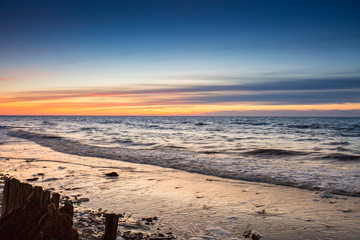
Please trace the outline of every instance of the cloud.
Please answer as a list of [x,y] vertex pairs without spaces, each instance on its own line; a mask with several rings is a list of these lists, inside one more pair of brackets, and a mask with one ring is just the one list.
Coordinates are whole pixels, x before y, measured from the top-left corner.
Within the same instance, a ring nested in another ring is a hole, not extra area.
[[282,79],[275,81],[269,81],[257,83],[238,84],[226,85],[219,85],[205,86],[200,88],[194,87],[196,89],[206,91],[228,91],[232,90],[251,91],[273,91],[308,90],[322,90],[351,89],[360,88],[360,77],[356,78],[332,78],[310,79]]
[[237,102],[255,102],[275,105],[288,104],[308,104],[331,103],[355,103],[360,102],[360,90],[354,91],[302,91],[298,92],[292,91],[276,91],[272,92],[264,91],[255,92],[244,94],[214,95],[208,95],[195,97],[191,97],[186,100],[196,103],[214,103]]
[[124,88],[114,88],[106,87],[94,89],[88,88],[79,89],[23,92],[14,93],[0,98],[0,102],[54,101],[57,100],[71,100],[82,99],[91,102],[102,102],[106,101],[148,104],[171,104],[180,105],[226,103],[260,103],[270,105],[293,104],[310,104],[345,103],[360,103],[360,78],[324,78],[322,79],[287,79],[269,82],[223,85],[212,85],[172,86],[168,85],[144,86],[135,86]]
[[360,110],[314,110],[306,111],[284,110],[258,110],[256,111],[224,111],[208,112],[202,115],[215,116],[275,116],[279,117],[283,116],[304,117],[340,117],[338,116],[345,117],[360,117]]

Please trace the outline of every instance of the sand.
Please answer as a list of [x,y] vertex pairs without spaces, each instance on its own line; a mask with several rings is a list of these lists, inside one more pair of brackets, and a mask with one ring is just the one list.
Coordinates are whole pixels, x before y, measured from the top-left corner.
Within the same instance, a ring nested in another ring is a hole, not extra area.
[[[119,229],[125,231],[133,227],[133,231],[164,232],[171,232],[179,239],[243,239],[244,230],[256,230],[266,239],[357,239],[360,234],[360,198],[337,195],[289,187],[220,178],[143,164],[137,164],[112,160],[71,155],[57,152],[23,139],[11,138],[8,143],[0,145],[0,172],[23,180],[37,178],[32,184],[39,185],[68,197],[75,202],[82,202],[74,205],[79,216],[76,221],[89,215],[97,217],[99,210],[124,214],[128,220]],[[147,225],[144,219],[149,216],[157,218],[154,225]],[[117,172],[119,177],[106,177],[105,173]],[[82,233],[85,227],[77,222],[79,228]],[[88,234],[90,240],[90,234],[100,234],[100,226],[99,231]]]

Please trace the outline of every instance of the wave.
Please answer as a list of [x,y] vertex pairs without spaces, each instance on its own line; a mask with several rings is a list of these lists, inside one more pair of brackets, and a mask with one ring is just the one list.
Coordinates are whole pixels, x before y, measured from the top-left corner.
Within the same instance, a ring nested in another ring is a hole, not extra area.
[[98,130],[98,128],[94,127],[83,127],[79,129],[82,131],[89,131]]
[[232,122],[231,123],[231,124],[240,125],[244,125],[259,126],[268,125],[268,123],[264,122],[258,122],[242,121],[234,121]]
[[174,149],[185,149],[185,147],[173,145],[158,145],[154,144],[152,145],[157,145],[151,148],[151,149],[155,150],[159,150]]
[[105,120],[98,123],[102,124],[120,124],[124,121],[118,120]]
[[343,141],[339,142],[333,142],[325,143],[325,145],[335,145],[333,146],[340,145],[344,145],[342,146],[350,145],[350,143],[346,141]]
[[58,125],[56,123],[45,120],[44,121],[43,120],[41,124],[43,125],[52,126]]
[[319,129],[325,127],[320,125],[321,124],[310,124],[308,125],[304,124],[300,124],[298,125],[289,125],[286,127],[290,128],[305,129]]
[[62,139],[62,137],[61,136],[51,135],[43,135],[42,137],[46,139]]
[[219,128],[207,128],[206,130],[210,132],[219,132],[224,130],[220,128]]
[[301,142],[314,141],[320,141],[320,139],[318,138],[307,138],[303,139],[296,139],[295,141]]
[[208,154],[222,154],[226,152],[223,151],[203,151],[199,153]]
[[355,132],[351,133],[343,133],[345,132],[338,134],[343,137],[360,137],[360,133]]
[[210,124],[199,122],[198,122],[194,124],[196,125],[194,126],[205,126]]
[[155,143],[149,143],[135,142],[129,138],[125,138],[127,139],[118,139],[111,142],[113,143],[117,143],[129,145],[138,146],[152,146],[157,144]]
[[350,155],[338,153],[333,153],[335,154],[330,154],[323,157],[321,158],[324,159],[334,160],[343,161],[358,161],[360,160],[360,156],[358,155]]
[[128,144],[133,144],[134,142],[130,139],[119,139],[115,140],[111,143],[115,143]]
[[303,155],[307,154],[307,153],[296,151],[287,150],[277,149],[258,149],[254,150],[248,151],[244,153],[245,155],[260,156],[290,156],[299,155]]
[[164,130],[172,130],[175,128],[171,127],[167,127],[156,124],[152,124],[150,125],[146,125],[143,127],[151,129]]
[[[344,195],[360,196],[360,188],[353,182],[357,179],[351,176],[345,179],[322,178],[325,176],[315,174],[305,170],[299,173],[297,169],[290,168],[284,173],[280,170],[269,168],[266,161],[264,163],[260,162],[248,161],[247,158],[226,159],[221,158],[225,162],[211,161],[214,157],[206,158],[206,154],[201,154],[194,157],[194,152],[188,152],[180,150],[169,150],[169,148],[153,150],[134,150],[129,148],[96,146],[86,144],[70,139],[52,135],[24,131],[24,130],[7,131],[9,136],[17,137],[27,139],[33,141],[38,144],[59,152],[81,156],[103,158],[137,163],[148,164],[203,174],[234,179],[268,183],[273,184],[304,188],[311,190],[321,190]],[[308,153],[287,150],[275,149],[258,149],[244,153],[254,156],[290,156],[307,154]],[[360,156],[340,155],[333,154],[326,157],[342,159],[358,160]]]

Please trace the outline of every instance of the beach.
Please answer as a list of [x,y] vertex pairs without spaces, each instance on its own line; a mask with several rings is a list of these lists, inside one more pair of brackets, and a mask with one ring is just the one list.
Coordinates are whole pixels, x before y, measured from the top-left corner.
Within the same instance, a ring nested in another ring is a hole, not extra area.
[[[73,201],[76,211],[82,214],[92,211],[97,212],[106,210],[108,212],[125,213],[130,219],[120,230],[130,229],[129,222],[133,221],[133,229],[140,231],[159,231],[172,234],[178,239],[243,239],[243,232],[247,230],[256,230],[266,239],[357,239],[360,234],[360,198],[333,194],[322,191],[312,191],[304,189],[216,177],[156,166],[99,158],[80,156],[57,152],[28,140],[11,137],[0,145],[0,167],[2,174],[35,184],[59,193]],[[155,229],[143,219],[149,217],[157,217]],[[105,173],[117,172],[119,177],[107,177]],[[100,228],[98,232],[94,231],[94,239],[99,236]],[[81,228],[86,229],[86,223]]]
[[0,4],[0,193],[1,218],[0,225],[0,240],[36,240],[41,239],[76,240],[108,240],[360,240],[360,0],[300,1],[201,0],[73,1],[19,1],[3,0]]

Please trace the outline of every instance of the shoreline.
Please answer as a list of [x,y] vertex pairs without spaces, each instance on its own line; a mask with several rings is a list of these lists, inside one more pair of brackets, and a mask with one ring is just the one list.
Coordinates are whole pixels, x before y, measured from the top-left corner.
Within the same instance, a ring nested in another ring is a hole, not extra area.
[[[72,155],[56,152],[48,148],[40,146],[30,141],[10,137],[10,141],[0,146],[0,167],[7,173],[22,180],[39,178],[31,184],[41,185],[46,188],[53,188],[62,195],[75,199],[88,198],[88,200],[75,207],[79,211],[96,211],[100,208],[117,213],[125,212],[131,214],[133,219],[141,219],[150,216],[157,216],[164,232],[171,231],[179,239],[243,239],[242,233],[246,230],[255,230],[261,233],[265,239],[313,239],[317,237],[323,239],[355,239],[360,233],[360,198],[344,196],[268,184],[226,179],[148,165]],[[116,178],[105,177],[105,173],[114,171],[120,176]]]
[[[346,169],[356,169],[358,164],[354,161],[360,159],[359,155],[348,155],[340,153],[334,154],[329,154],[310,159],[298,159],[299,156],[308,156],[310,152],[295,151],[280,149],[267,149],[265,148],[247,151],[242,154],[245,156],[262,156],[265,161],[261,161],[261,168],[254,164],[249,164],[247,161],[241,162],[241,159],[237,159],[236,166],[240,162],[241,168],[236,168],[241,174],[235,174],[234,169],[228,168],[229,165],[233,166],[234,162],[230,161],[228,165],[223,165],[224,171],[216,165],[212,165],[208,162],[187,160],[192,158],[191,154],[181,155],[181,160],[174,159],[174,153],[169,153],[165,152],[161,155],[153,156],[144,150],[140,150],[123,148],[116,148],[104,146],[96,146],[55,135],[49,134],[43,134],[19,130],[7,132],[8,136],[19,138],[34,142],[44,147],[50,148],[54,151],[82,157],[102,158],[140,164],[149,164],[155,166],[180,170],[188,172],[223,178],[253,182],[258,182],[318,191],[326,191],[332,194],[336,194],[348,196],[360,197],[360,190],[355,183],[353,178],[349,177],[345,179],[341,178],[336,178],[329,182],[323,182],[316,177],[303,173],[299,175],[292,169],[293,165],[297,163],[299,168],[303,168],[306,161],[306,171],[312,172],[320,170],[325,175],[332,174],[334,177],[338,171],[343,171],[344,166],[332,165],[338,170],[329,174],[330,168],[322,168],[323,160],[337,159],[346,162]],[[270,176],[263,172],[266,168],[273,169],[273,165],[277,165],[278,170],[271,173]],[[343,181],[352,182],[354,187],[346,188],[339,183]],[[229,161],[226,157],[220,154],[215,155],[225,162]],[[268,157],[277,155],[280,157],[280,162],[273,158],[267,162]],[[292,156],[291,161],[284,161],[283,156]],[[166,161],[158,161],[158,159],[169,159]],[[134,154],[134,151],[141,152],[141,154]],[[295,173],[295,177],[288,177]],[[206,155],[210,152],[202,153]],[[316,161],[317,166],[313,166]],[[302,179],[300,182],[296,178]],[[260,160],[255,158],[256,161]]]

